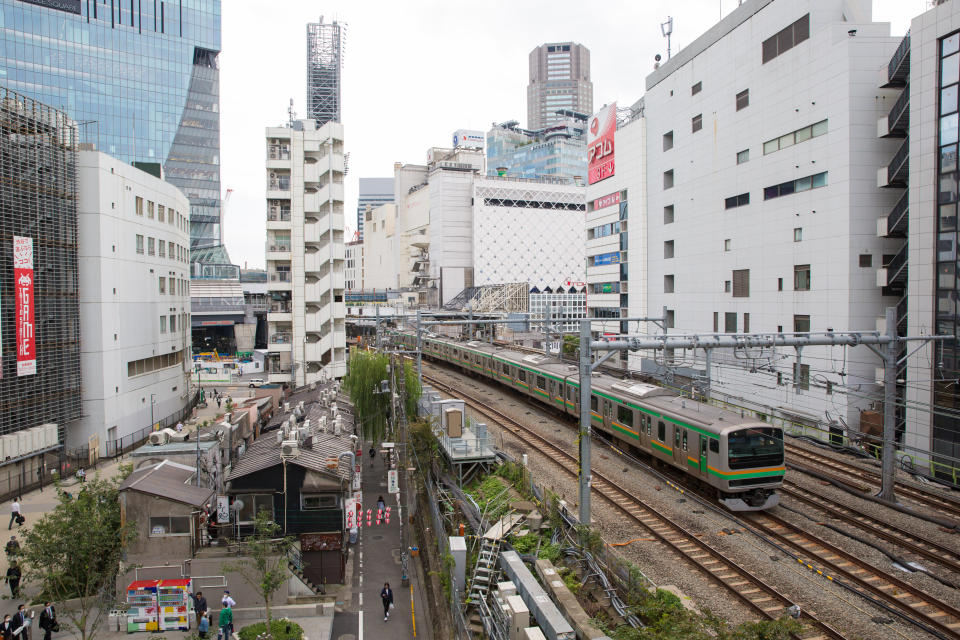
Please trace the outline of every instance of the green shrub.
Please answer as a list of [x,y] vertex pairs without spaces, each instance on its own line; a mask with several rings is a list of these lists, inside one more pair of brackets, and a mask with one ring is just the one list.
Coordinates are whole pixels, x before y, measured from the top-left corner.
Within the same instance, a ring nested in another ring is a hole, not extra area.
[[536,550],[541,539],[539,535],[534,533],[531,533],[526,535],[514,538],[511,542],[514,549],[520,554],[528,554],[532,553]]
[[[303,637],[303,629],[296,623],[287,619],[276,619],[272,621],[271,629],[271,633],[273,640],[301,640]],[[266,632],[266,622],[260,622],[241,628],[238,633],[240,640],[256,640],[257,637]]]
[[542,546],[537,557],[549,560],[555,564],[561,557],[560,547],[559,544],[548,544]]

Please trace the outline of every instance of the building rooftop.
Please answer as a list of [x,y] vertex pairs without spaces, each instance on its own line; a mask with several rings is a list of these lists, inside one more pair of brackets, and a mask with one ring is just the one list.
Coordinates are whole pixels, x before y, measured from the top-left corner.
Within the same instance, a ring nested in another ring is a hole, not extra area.
[[166,460],[158,464],[135,471],[121,484],[119,491],[130,490],[167,499],[196,507],[200,507],[209,503],[215,493],[212,489],[187,484],[194,476],[196,469]]
[[[185,453],[194,453],[198,448],[204,452],[219,445],[218,440],[214,439],[200,439],[199,446],[195,439],[181,442],[167,442],[166,444],[158,445],[146,444],[134,450],[131,454],[134,457],[152,457]],[[193,468],[189,469],[193,474]]]

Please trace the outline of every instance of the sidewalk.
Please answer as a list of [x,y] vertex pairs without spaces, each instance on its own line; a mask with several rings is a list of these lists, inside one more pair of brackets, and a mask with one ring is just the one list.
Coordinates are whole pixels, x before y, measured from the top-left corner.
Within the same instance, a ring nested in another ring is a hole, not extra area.
[[[364,458],[362,479],[364,519],[357,545],[353,549],[350,560],[353,564],[353,585],[351,601],[335,614],[332,638],[340,638],[349,633],[359,640],[365,638],[389,638],[393,640],[406,640],[416,638],[430,638],[430,624],[426,619],[427,611],[423,595],[424,591],[423,578],[418,558],[407,557],[407,572],[410,584],[404,588],[402,584],[400,521],[396,496],[387,493],[387,465],[379,455],[373,467],[368,456]],[[395,608],[390,613],[389,620],[385,621],[380,593],[385,582],[389,582],[394,595]],[[390,510],[390,522],[376,525],[376,502],[381,495]],[[410,546],[411,526],[405,522],[406,545]],[[370,527],[366,525],[366,509],[374,510]]]

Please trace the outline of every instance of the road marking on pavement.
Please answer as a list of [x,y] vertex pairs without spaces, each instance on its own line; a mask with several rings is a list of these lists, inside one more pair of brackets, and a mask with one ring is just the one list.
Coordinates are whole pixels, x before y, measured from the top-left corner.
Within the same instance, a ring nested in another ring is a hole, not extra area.
[[416,638],[416,627],[414,607],[414,602],[413,587],[411,583],[410,588],[410,595],[411,613],[412,619],[413,637]]

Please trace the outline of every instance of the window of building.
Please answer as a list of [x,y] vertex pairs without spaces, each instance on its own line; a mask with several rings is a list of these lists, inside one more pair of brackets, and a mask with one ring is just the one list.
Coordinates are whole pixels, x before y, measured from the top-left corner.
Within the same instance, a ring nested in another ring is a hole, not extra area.
[[749,161],[749,149],[744,149],[746,150],[739,151],[736,156],[737,165],[745,163]]
[[827,185],[827,172],[820,173],[775,185],[764,188],[764,200],[768,200],[793,194],[794,193],[822,187]]
[[187,536],[191,535],[190,516],[169,516],[155,517],[151,516],[149,519],[149,537],[176,536]]
[[749,291],[750,269],[733,270],[733,289],[732,293],[733,297],[749,297]]
[[732,281],[730,280],[725,280],[724,283],[724,292],[727,293],[731,293],[732,291]]
[[750,194],[749,192],[726,198],[725,201],[725,209],[730,209],[748,205],[750,201]]
[[169,318],[169,322],[170,332],[176,332],[176,315],[170,315]]
[[778,278],[778,291],[783,291],[783,278]]
[[675,220],[675,210],[674,205],[668,205],[664,207],[664,224],[672,224]]
[[158,242],[158,257],[166,257],[166,242],[161,239]]
[[801,242],[802,240],[802,228],[794,228],[793,233],[793,238],[794,242]]
[[702,129],[702,114],[698,114],[692,118],[692,132],[696,132]]
[[147,237],[147,255],[155,255],[155,238],[151,237]]
[[166,320],[167,320],[165,315],[161,315],[160,318],[160,333],[166,333]]
[[762,63],[765,64],[809,38],[809,13],[802,17],[776,34],[763,41],[762,46]]
[[736,109],[737,111],[741,110],[745,108],[749,105],[749,89],[745,89],[747,90],[742,91],[736,95]]
[[737,313],[733,312],[726,312],[724,315],[725,322],[724,329],[725,333],[737,333]]
[[703,82],[699,81],[698,82],[691,86],[691,95],[695,95],[699,93],[702,89],[702,83]]
[[159,293],[161,294],[165,294],[166,292],[166,279],[164,276],[160,276],[158,281],[159,283]]
[[140,254],[144,254],[144,236],[137,233],[136,238],[136,253]]
[[827,132],[828,120],[823,120],[765,142],[763,146],[763,153],[766,155],[824,134]]
[[808,390],[810,381],[810,365],[804,364],[797,364],[793,364],[795,387],[804,390]]
[[718,334],[719,330],[719,312],[713,312],[713,332]]
[[257,513],[261,511],[265,511],[273,517],[273,494],[238,494],[236,497],[242,502],[243,507],[237,511],[237,519],[241,524],[253,522]]
[[793,315],[793,329],[794,333],[805,333],[810,332],[810,328],[811,324],[809,315]]
[[164,205],[158,205],[157,214],[157,218],[158,222],[165,222],[165,209]]
[[664,190],[671,189],[674,185],[674,169],[667,170],[663,174],[663,186]]
[[673,293],[675,284],[675,277],[672,273],[668,275],[664,275],[664,293]]
[[868,268],[872,267],[872,254],[861,254],[859,257],[859,266],[862,268]]
[[666,322],[667,328],[675,328],[675,311],[667,308],[666,317]]
[[179,218],[179,214],[172,209],[168,209],[168,222],[171,226],[175,224],[175,215],[178,219]]
[[147,201],[147,215],[148,219],[154,219],[155,205],[154,201]]
[[743,333],[749,333],[750,329],[750,313],[743,313]]
[[329,494],[301,494],[301,510],[336,509],[339,505],[338,496]]
[[810,290],[811,284],[811,273],[810,265],[794,265],[794,291],[805,291]]
[[732,240],[730,239],[725,239],[724,242],[724,251],[727,252],[731,251],[732,247]]
[[664,258],[669,259],[674,257],[674,240],[664,241]]
[[139,216],[143,216],[143,198],[139,196],[135,196],[135,213]]
[[674,144],[674,139],[673,130],[664,134],[663,135],[663,152],[673,148]]

